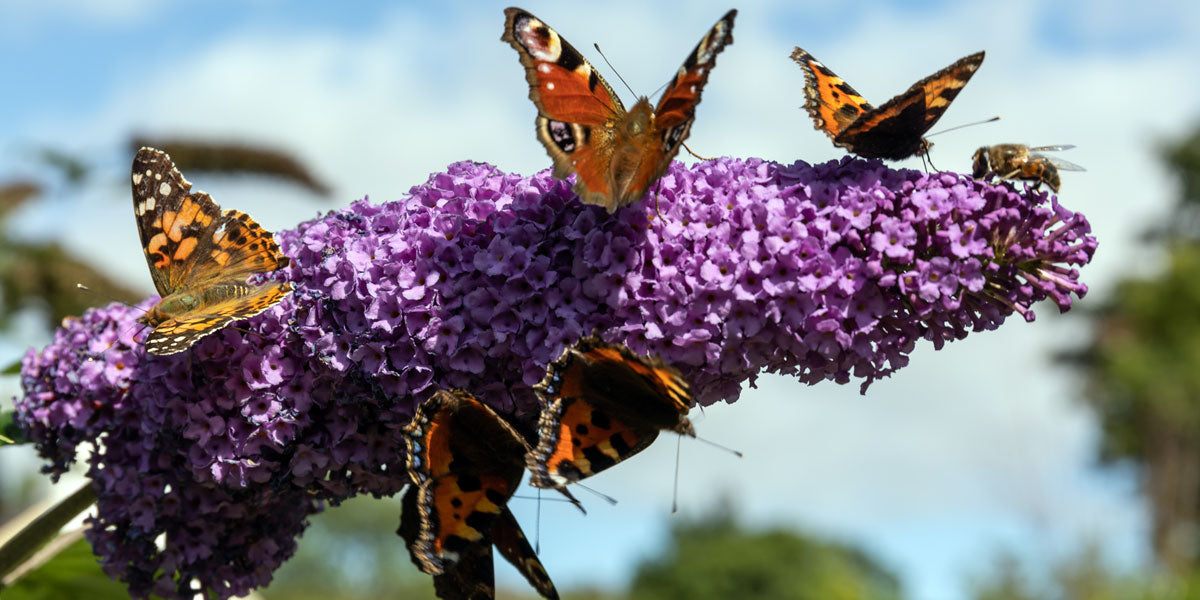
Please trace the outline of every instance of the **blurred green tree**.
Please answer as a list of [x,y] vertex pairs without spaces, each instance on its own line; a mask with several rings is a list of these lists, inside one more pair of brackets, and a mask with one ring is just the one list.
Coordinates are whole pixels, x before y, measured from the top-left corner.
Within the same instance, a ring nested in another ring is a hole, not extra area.
[[1092,312],[1092,336],[1083,347],[1064,356],[1083,375],[1083,396],[1099,417],[1103,434],[1101,458],[1107,462],[1130,461],[1139,468],[1152,519],[1151,543],[1159,563],[1178,574],[1197,568],[1200,533],[1200,221],[1195,218],[1200,205],[1200,128],[1164,150],[1161,154],[1168,168],[1179,178],[1181,195],[1169,223],[1158,236],[1166,245],[1162,271],[1147,276],[1142,272],[1119,283],[1112,297]]
[[736,598],[744,600],[836,600],[901,598],[898,578],[861,550],[843,544],[821,541],[784,529],[749,531],[738,524],[728,503],[722,503],[708,515],[682,520],[672,528],[671,547],[661,556],[639,565],[628,596],[632,600],[696,600]]

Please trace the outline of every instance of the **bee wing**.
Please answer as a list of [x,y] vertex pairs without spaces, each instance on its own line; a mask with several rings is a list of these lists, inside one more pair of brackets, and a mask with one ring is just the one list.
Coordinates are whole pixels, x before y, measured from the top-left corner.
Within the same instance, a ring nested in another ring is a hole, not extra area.
[[1070,144],[1064,145],[1050,145],[1034,147],[1030,147],[1029,150],[1034,152],[1055,151],[1062,151],[1072,149],[1077,146]]
[[1071,171],[1087,171],[1084,167],[1080,166],[1069,161],[1045,155],[1043,152],[1068,150],[1076,147],[1075,145],[1068,144],[1064,145],[1052,145],[1033,147],[1028,148],[1032,155],[1042,158],[1046,160],[1060,170]]
[[1047,160],[1059,170],[1068,171],[1086,171],[1086,169],[1080,165],[1054,157],[1045,156],[1039,154],[1039,156]]

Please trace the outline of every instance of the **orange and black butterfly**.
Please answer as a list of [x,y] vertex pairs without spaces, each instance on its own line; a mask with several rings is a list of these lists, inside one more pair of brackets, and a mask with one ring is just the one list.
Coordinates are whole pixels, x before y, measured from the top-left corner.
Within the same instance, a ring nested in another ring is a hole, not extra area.
[[247,214],[232,209],[223,211],[207,193],[195,191],[165,152],[144,146],[136,153],[131,175],[134,209],[141,241],[154,284],[162,299],[139,320],[152,328],[145,342],[146,351],[160,356],[185,351],[198,340],[233,322],[256,315],[279,302],[293,290],[290,283],[270,280],[256,285],[246,283],[251,275],[273,271],[287,266],[290,260],[282,254],[271,233],[260,226]]
[[536,133],[554,162],[553,176],[561,179],[576,173],[574,189],[584,203],[605,206],[609,212],[641,199],[652,184],[664,174],[689,133],[701,95],[718,54],[733,41],[732,30],[737,10],[730,10],[707,32],[674,75],[654,108],[644,96],[627,112],[612,87],[576,49],[540,19],[519,8],[507,8],[503,39],[518,52],[530,90],[529,95],[537,108]]
[[1084,171],[1084,168],[1068,161],[1042,154],[1047,151],[1059,151],[1074,148],[1074,145],[1062,145],[1031,147],[1021,144],[999,144],[980,148],[973,154],[973,177],[979,179],[992,174],[1004,179],[1028,180],[1045,184],[1057,194],[1061,186],[1060,170],[1071,171]]
[[444,599],[487,599],[494,598],[493,545],[529,582],[544,598],[558,599],[557,590],[507,505],[523,477],[528,443],[509,423],[467,391],[439,391],[421,405],[407,428],[408,473],[412,482],[402,498],[403,511],[398,532],[406,543],[413,562],[424,572],[433,575],[437,595]]
[[963,58],[914,84],[905,92],[875,108],[847,83],[798,46],[790,55],[804,70],[806,82],[805,90],[806,100],[805,107],[812,117],[817,129],[826,133],[836,145],[862,157],[896,160],[924,154],[931,145],[923,136],[935,124],[982,63],[985,53],[981,51]]
[[686,417],[693,403],[689,385],[679,372],[659,359],[640,357],[625,346],[609,344],[594,336],[588,336],[569,347],[549,366],[546,377],[533,389],[545,405],[539,420],[539,443],[528,456],[528,467],[531,472],[531,485],[546,488],[559,488],[604,470],[648,447],[662,430],[671,430],[683,435],[696,436],[692,424]]

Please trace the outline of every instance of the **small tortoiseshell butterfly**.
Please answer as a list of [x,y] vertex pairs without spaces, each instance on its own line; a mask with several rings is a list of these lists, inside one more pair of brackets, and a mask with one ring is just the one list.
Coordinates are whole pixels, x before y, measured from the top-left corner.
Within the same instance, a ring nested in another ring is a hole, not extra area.
[[530,448],[523,437],[496,413],[465,391],[439,391],[422,404],[407,428],[408,473],[413,484],[405,491],[399,533],[405,541],[413,561],[422,571],[434,575],[435,588],[440,598],[494,598],[492,546],[521,572],[538,593],[547,598],[559,598],[553,584],[507,505],[524,475],[525,456]]
[[922,137],[941,116],[982,63],[985,53],[981,51],[963,58],[914,84],[904,93],[893,98],[878,108],[872,106],[857,92],[843,80],[801,48],[796,47],[791,56],[803,69],[806,81],[805,91],[806,99],[805,107],[812,117],[817,129],[829,135],[835,145],[863,157],[898,160],[925,153],[931,144]]
[[695,436],[694,428],[686,416],[693,402],[689,386],[678,371],[656,358],[643,358],[624,346],[605,343],[597,337],[589,336],[578,341],[549,366],[547,376],[533,389],[545,405],[539,419],[539,444],[528,456],[531,484],[537,487],[559,488],[604,470],[648,447],[662,430],[671,430],[683,435]]
[[554,162],[554,176],[562,179],[575,172],[577,178],[573,189],[584,203],[605,206],[609,212],[642,198],[649,187],[663,175],[688,135],[701,94],[718,54],[733,41],[732,30],[737,10],[730,10],[709,30],[679,68],[654,109],[646,97],[641,97],[628,113],[610,85],[576,49],[545,23],[522,9],[508,7],[502,40],[512,44],[525,68],[531,99],[537,107],[536,132]]
[[282,300],[293,289],[290,283],[270,280],[255,286],[246,282],[249,276],[284,268],[290,261],[280,251],[270,232],[263,229],[248,215],[235,210],[222,211],[207,193],[191,191],[191,185],[175,167],[167,153],[143,146],[137,153],[132,166],[132,191],[135,214],[143,248],[160,301],[138,320],[153,328],[145,342],[147,352],[158,355],[174,354],[188,349],[193,343],[232,322],[256,315]]
[[1041,154],[1045,151],[1059,151],[1074,148],[1074,145],[1063,145],[1032,147],[1021,144],[999,144],[980,148],[973,154],[973,177],[980,179],[991,173],[1003,179],[1012,179],[1033,181],[1043,183],[1056,193],[1060,191],[1061,181],[1058,170],[1084,171],[1084,168],[1071,162]]

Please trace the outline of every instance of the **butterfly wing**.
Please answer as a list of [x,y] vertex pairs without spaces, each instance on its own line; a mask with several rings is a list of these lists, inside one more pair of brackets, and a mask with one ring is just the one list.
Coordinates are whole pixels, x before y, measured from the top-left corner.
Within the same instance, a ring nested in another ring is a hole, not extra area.
[[419,522],[416,535],[409,544],[410,552],[423,571],[437,576],[478,545],[487,545],[489,531],[519,484],[524,470],[523,459],[527,447],[518,434],[490,409],[465,392],[439,391],[421,405],[407,429],[408,475],[417,488],[415,500]]
[[[669,82],[654,111],[653,128],[649,135],[659,138],[653,143],[637,148],[642,154],[629,162],[637,165],[628,175],[614,174],[621,198],[616,200],[617,204],[624,204],[641,198],[652,183],[664,174],[689,134],[703,89],[714,66],[718,54],[733,41],[732,30],[737,11],[731,9],[705,34]],[[637,113],[637,106],[632,112]]]
[[876,109],[866,111],[834,137],[834,143],[864,157],[898,160],[922,153],[927,145],[923,136],[941,117],[982,63],[985,53],[981,51],[963,58],[914,84],[906,91]]
[[[477,544],[462,554],[457,562],[447,568],[441,573],[433,576],[434,589],[437,597],[446,600],[491,600],[495,598],[494,572],[491,544]],[[417,490],[416,486],[409,486],[402,497],[402,509],[400,526],[397,532],[405,541],[413,563],[424,570],[422,563],[414,551],[419,534],[421,518],[418,507]]]
[[874,109],[864,98],[847,83],[803,49],[795,47],[790,57],[801,66],[805,76],[805,108],[813,119],[816,128],[825,133],[836,142],[838,135],[863,114]]
[[587,401],[581,397],[558,398],[544,408],[539,421],[540,439],[538,446],[529,454],[527,467],[531,473],[530,484],[536,487],[549,488],[562,487],[598,473],[636,454],[650,445],[658,436],[660,429],[619,420],[603,408]]
[[679,373],[659,360],[640,357],[625,347],[606,343],[595,337],[586,337],[567,350],[549,367],[546,377],[534,389],[545,405],[539,420],[540,443],[527,456],[527,466],[531,472],[531,484],[537,487],[560,487],[597,473],[643,450],[665,429],[689,435],[695,435],[686,416],[692,402],[689,386]]
[[201,192],[191,193],[191,185],[175,167],[166,154],[153,148],[143,147],[136,154],[131,171],[133,203],[141,241],[156,289],[164,297],[184,287],[189,281],[195,265],[202,255],[196,251],[201,241],[209,239],[221,217],[221,210],[208,194]]
[[491,532],[492,542],[503,557],[510,562],[543,597],[553,600],[557,600],[559,597],[555,587],[543,565],[510,510],[506,506],[493,525]]
[[608,175],[613,149],[613,124],[626,114],[623,105],[612,88],[585,58],[553,29],[532,14],[517,8],[508,8],[502,41],[508,42],[518,53],[530,88],[529,95],[537,108],[536,133],[554,162],[554,177],[563,178],[572,173],[577,175],[575,190],[584,202],[602,205],[611,193]]
[[206,289],[205,295],[211,299],[225,294],[226,299],[207,304],[198,309],[175,316],[159,323],[148,334],[145,343],[147,352],[158,355],[174,354],[185,350],[200,339],[220,329],[231,322],[251,317],[258,314],[282,300],[293,289],[290,283],[271,281],[252,288],[248,295],[239,295],[245,292],[247,286],[233,284]]

